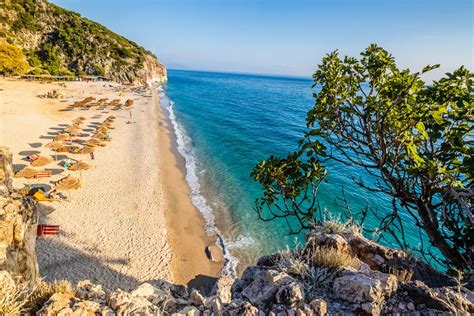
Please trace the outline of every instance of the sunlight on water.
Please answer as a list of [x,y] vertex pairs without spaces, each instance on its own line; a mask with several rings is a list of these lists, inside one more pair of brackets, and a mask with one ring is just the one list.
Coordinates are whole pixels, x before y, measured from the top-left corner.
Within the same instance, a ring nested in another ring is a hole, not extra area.
[[[205,216],[208,231],[213,231],[215,226],[224,237],[227,249],[245,266],[263,254],[270,254],[288,245],[293,246],[305,236],[287,236],[288,229],[284,221],[263,222],[258,220],[253,208],[255,200],[261,192],[259,186],[250,177],[250,173],[255,164],[271,155],[285,155],[296,148],[297,142],[305,129],[306,112],[314,105],[311,79],[303,79],[182,71],[169,71],[169,82],[165,87],[165,92],[171,101],[171,114],[178,140],[182,147],[180,151],[187,161],[187,180],[191,187],[193,202]],[[339,214],[342,210],[340,199],[344,190],[352,210],[359,210],[369,205],[382,211],[390,209],[390,201],[383,195],[366,192],[355,185],[352,179],[360,177],[369,184],[374,181],[357,168],[330,162],[327,166],[329,173],[327,182],[322,185],[318,197],[321,208],[327,208],[332,214]],[[407,237],[414,244],[419,236],[413,233]],[[365,225],[374,227],[375,221],[369,218]]]

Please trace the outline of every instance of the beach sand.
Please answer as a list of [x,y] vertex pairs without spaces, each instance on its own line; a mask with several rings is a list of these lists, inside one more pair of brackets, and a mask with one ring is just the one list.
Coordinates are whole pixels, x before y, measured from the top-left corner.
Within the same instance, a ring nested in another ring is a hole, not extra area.
[[[61,226],[59,236],[38,237],[37,252],[41,276],[48,280],[67,279],[75,283],[80,280],[89,279],[109,289],[119,288],[129,290],[144,282],[152,283],[159,279],[198,287],[207,286],[220,272],[223,262],[211,262],[207,257],[204,250],[207,245],[215,243],[215,237],[206,236],[203,227],[203,220],[189,199],[189,190],[182,171],[179,167],[181,158],[175,155],[174,143],[167,118],[160,106],[155,91],[138,94],[125,90],[125,97],[118,97],[119,91],[125,89],[114,83],[92,83],[72,82],[63,87],[53,83],[46,84],[13,80],[0,79],[0,145],[10,147],[14,155],[14,168],[18,170],[29,163],[22,159],[35,152],[48,155],[53,153],[43,145],[50,142],[55,135],[75,118],[81,116],[86,117],[83,132],[89,134],[93,133],[93,123],[99,123],[112,114],[117,117],[111,134],[112,140],[103,148],[97,148],[94,161],[87,155],[58,154],[76,159],[80,159],[92,165],[92,169],[82,172],[83,187],[65,194],[71,198],[69,202],[40,203],[41,223]],[[71,108],[69,104],[87,97],[106,98],[134,99],[135,105],[130,119],[128,110],[113,111],[111,107],[83,109]],[[44,168],[53,170],[54,176],[48,179],[31,180],[31,184],[42,183],[48,184],[69,174],[78,175],[61,167],[58,160]],[[56,89],[66,98],[62,99],[46,99],[37,96]],[[26,179],[15,179],[14,185],[19,188],[24,185]]]

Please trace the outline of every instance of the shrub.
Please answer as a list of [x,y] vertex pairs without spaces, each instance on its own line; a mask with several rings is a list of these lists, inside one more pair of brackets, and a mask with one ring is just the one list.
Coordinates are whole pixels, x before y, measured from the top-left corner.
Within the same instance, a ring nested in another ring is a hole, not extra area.
[[22,284],[11,286],[5,282],[0,283],[0,315],[16,315],[26,312],[25,305],[28,300],[28,290],[27,285]]
[[335,217],[330,215],[325,217],[325,218],[321,225],[315,226],[314,230],[318,232],[332,234],[339,234],[352,232],[355,233],[360,233],[362,227],[355,220],[349,219],[344,222],[338,217]]
[[287,246],[286,250],[279,253],[274,263],[277,269],[288,274],[299,277],[301,279],[303,279],[309,270],[309,266],[307,262],[307,258],[303,258],[301,254],[297,251],[291,251]]
[[358,259],[345,252],[343,252],[331,247],[315,247],[312,253],[311,262],[315,267],[319,267],[326,268],[333,271],[337,270],[344,267],[349,267],[357,269],[360,267],[361,263]]
[[9,75],[16,75],[25,73],[29,68],[28,64],[25,60],[25,56],[19,48],[14,45],[10,44],[0,41],[0,74]]
[[70,282],[65,280],[59,280],[61,281],[56,281],[52,283],[44,282],[46,281],[41,281],[33,291],[30,296],[26,305],[26,306],[30,311],[35,312],[39,310],[50,298],[53,294],[58,293],[62,293],[66,294],[67,293],[74,294],[73,288]]

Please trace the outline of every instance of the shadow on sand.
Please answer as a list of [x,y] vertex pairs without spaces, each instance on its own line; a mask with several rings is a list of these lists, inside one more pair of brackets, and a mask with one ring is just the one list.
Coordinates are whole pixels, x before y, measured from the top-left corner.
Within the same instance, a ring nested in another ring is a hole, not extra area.
[[[141,281],[133,277],[124,274],[107,265],[129,265],[128,259],[119,257],[110,259],[105,261],[93,255],[87,254],[81,251],[63,243],[54,237],[41,237],[37,239],[37,245],[36,249],[41,276],[47,281],[51,281],[65,279],[76,285],[79,281],[89,279],[94,283],[101,284],[104,289],[111,291],[115,290],[119,287],[123,290],[129,291],[134,289],[145,282],[155,286],[160,287],[164,284],[170,284],[166,281],[161,279],[153,279]],[[208,276],[200,275],[188,283],[188,287],[197,289],[204,293],[208,294],[217,279]],[[55,210],[51,207],[48,207],[42,212],[48,214]]]

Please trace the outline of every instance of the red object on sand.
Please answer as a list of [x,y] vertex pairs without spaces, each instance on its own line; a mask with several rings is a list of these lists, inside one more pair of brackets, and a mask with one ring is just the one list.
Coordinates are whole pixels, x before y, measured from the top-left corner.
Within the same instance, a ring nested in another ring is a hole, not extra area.
[[52,235],[57,235],[59,231],[59,226],[57,225],[38,225],[37,228],[37,236]]
[[36,179],[43,178],[47,178],[52,176],[52,172],[49,170],[43,170],[45,171],[41,171],[37,172],[38,173],[34,176]]

